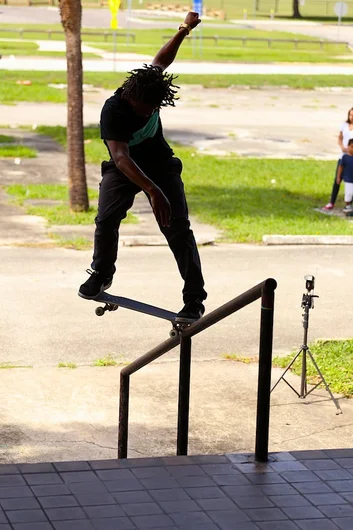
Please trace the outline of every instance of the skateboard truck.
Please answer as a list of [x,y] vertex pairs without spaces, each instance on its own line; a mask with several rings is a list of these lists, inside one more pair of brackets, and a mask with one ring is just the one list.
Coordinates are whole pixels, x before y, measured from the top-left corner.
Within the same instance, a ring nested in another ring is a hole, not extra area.
[[188,327],[191,323],[180,323],[175,321],[177,314],[168,310],[123,297],[111,295],[108,293],[103,292],[94,299],[94,301],[104,303],[104,306],[100,306],[95,309],[95,314],[98,316],[103,316],[106,311],[115,311],[120,307],[121,307],[146,314],[169,321],[172,325],[172,328],[169,333],[172,338],[176,337],[182,332],[184,328]]
[[117,310],[119,306],[108,303],[103,306],[105,307],[100,306],[95,309],[95,314],[98,316],[103,316],[106,311],[113,311]]

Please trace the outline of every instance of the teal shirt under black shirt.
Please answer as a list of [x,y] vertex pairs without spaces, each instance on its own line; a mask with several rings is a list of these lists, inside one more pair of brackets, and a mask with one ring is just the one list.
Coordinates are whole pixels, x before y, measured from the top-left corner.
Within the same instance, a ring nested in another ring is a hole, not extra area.
[[121,97],[121,89],[118,89],[115,94],[106,101],[102,109],[100,123],[101,137],[107,146],[107,140],[113,140],[128,143],[131,157],[142,170],[157,168],[162,163],[173,157],[173,151],[164,138],[162,126],[158,111],[156,111],[152,117],[144,118],[137,116],[129,102]]

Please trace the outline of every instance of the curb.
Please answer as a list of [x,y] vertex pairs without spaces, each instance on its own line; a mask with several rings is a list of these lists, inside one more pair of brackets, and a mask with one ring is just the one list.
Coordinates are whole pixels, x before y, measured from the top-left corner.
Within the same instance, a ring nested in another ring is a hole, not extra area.
[[[162,236],[121,236],[119,239],[119,245],[127,247],[148,246],[168,246],[166,239]],[[29,238],[31,237],[25,239],[15,238],[10,239],[0,238],[0,247],[37,246],[46,247],[56,247],[55,241],[48,238]],[[196,242],[198,246],[202,246],[213,245],[215,242],[215,238],[205,236],[200,238],[196,238]],[[92,241],[92,247],[93,245],[93,239]]]
[[263,235],[262,242],[266,245],[353,245],[353,236],[333,236],[297,235]]
[[[154,235],[148,236],[121,236],[119,239],[119,243],[123,246],[129,247],[138,246],[169,246],[164,236],[158,236],[160,235],[152,236]],[[215,238],[211,236],[203,236],[195,239],[198,246],[211,245],[215,243]]]

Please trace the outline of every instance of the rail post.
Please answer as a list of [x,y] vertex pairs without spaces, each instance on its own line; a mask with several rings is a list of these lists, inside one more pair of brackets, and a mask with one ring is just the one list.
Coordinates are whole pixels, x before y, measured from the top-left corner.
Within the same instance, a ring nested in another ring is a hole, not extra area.
[[118,459],[122,459],[127,458],[128,444],[128,430],[129,408],[129,398],[130,376],[120,372],[120,392],[119,415],[118,444]]
[[270,418],[270,399],[271,379],[272,357],[273,331],[274,303],[274,291],[277,285],[275,280],[270,279],[265,282],[262,290],[261,305],[261,312],[260,335],[259,358],[258,386],[257,409],[256,436],[255,457],[257,461],[264,462],[268,461],[269,420]]
[[188,451],[189,414],[190,388],[191,356],[191,337],[183,337],[181,334],[180,347],[180,357],[179,380],[178,416],[177,439],[177,455],[187,455]]

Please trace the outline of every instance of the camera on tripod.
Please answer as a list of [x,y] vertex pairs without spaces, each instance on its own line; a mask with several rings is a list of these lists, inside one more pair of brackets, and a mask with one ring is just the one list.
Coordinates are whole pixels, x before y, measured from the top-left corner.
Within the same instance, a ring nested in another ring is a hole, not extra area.
[[311,275],[308,275],[304,276],[304,278],[306,281],[306,288],[308,292],[314,290],[315,286],[315,277]]
[[304,275],[305,283],[306,281],[305,286],[307,291],[308,292],[303,294],[302,299],[301,307],[304,308],[314,309],[314,298],[318,298],[318,296],[313,294],[309,294],[313,291],[314,291],[315,285],[315,277],[312,275],[306,275],[305,277]]
[[[303,323],[304,333],[302,346],[298,352],[286,368],[284,372],[272,388],[271,392],[275,389],[278,384],[282,380],[292,389],[299,398],[304,399],[322,383],[323,383],[325,387],[336,407],[338,415],[342,413],[339,403],[333,395],[310,350],[308,344],[309,312],[314,306],[314,298],[318,298],[318,296],[313,294],[315,286],[315,277],[311,275],[304,276],[305,281],[306,293],[303,294],[301,306],[304,310],[303,315]],[[301,376],[300,393],[289,383],[285,377],[286,374],[301,354],[302,356],[302,365]],[[308,391],[307,384],[307,357],[311,360],[316,370],[319,377],[319,382],[317,383]]]

